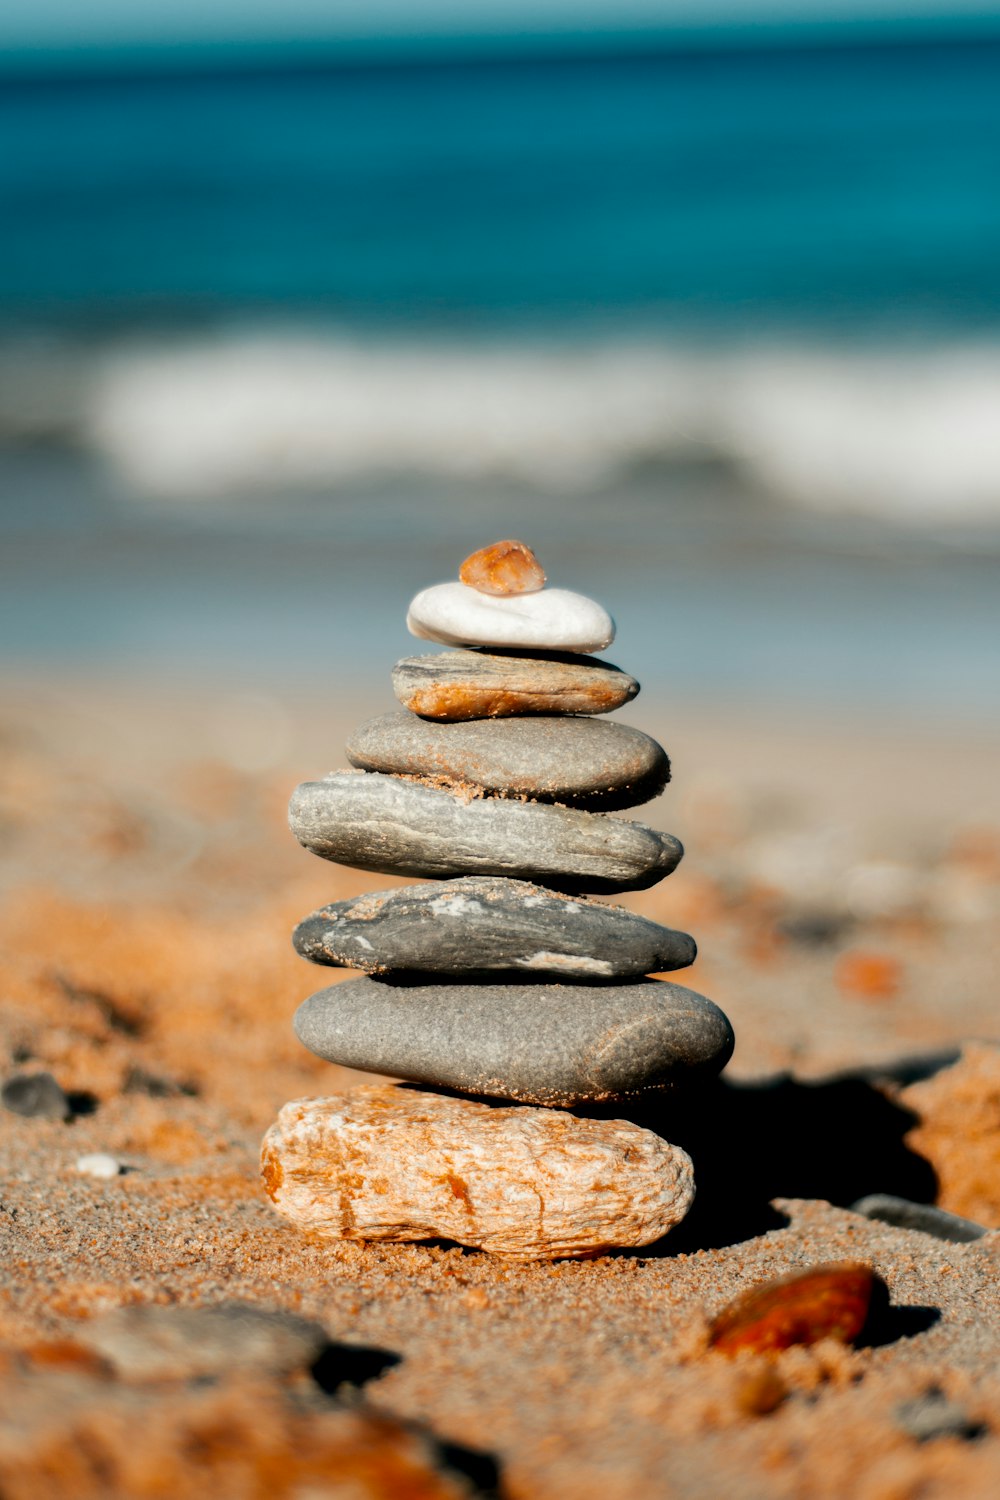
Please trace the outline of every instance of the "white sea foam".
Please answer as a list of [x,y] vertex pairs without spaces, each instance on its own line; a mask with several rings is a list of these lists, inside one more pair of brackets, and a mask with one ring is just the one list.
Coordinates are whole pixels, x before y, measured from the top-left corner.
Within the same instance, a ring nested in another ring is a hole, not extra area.
[[[865,514],[909,522],[1000,521],[1000,345],[989,343],[888,349],[762,344],[724,350],[609,340],[587,344],[390,343],[270,332],[104,350],[76,380],[60,366],[59,399],[75,408],[52,416],[53,427],[71,427],[117,469],[135,492],[177,501],[293,486],[330,488],[399,475],[472,483],[497,480],[568,492],[605,487],[635,465],[706,458],[724,460],[757,489],[818,512]],[[21,405],[0,410],[0,426],[16,427],[25,404],[25,379],[13,382]]]

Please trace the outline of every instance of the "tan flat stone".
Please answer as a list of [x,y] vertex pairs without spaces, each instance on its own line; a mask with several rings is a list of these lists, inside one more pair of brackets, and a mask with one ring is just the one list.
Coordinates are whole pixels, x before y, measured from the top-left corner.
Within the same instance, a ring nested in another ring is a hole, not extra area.
[[476,651],[456,650],[403,659],[393,668],[392,681],[397,699],[410,711],[422,717],[450,721],[532,715],[591,715],[609,713],[635,697],[640,690],[637,680],[612,665],[584,656],[542,656],[502,655]]

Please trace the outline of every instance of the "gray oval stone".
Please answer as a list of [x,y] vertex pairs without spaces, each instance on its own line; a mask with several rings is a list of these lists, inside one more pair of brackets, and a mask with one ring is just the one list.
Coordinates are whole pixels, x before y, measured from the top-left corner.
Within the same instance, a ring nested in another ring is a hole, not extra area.
[[660,794],[670,777],[670,763],[662,747],[649,735],[628,726],[585,717],[552,717],[485,719],[453,723],[433,722],[402,711],[376,717],[362,725],[349,740],[345,751],[353,767],[391,774],[436,777],[481,788],[492,793],[507,793],[597,809],[621,808],[644,803]]
[[467,1093],[560,1107],[627,1098],[667,1088],[692,1075],[718,1073],[732,1055],[734,1034],[726,1015],[707,998],[665,981],[649,980],[617,985],[440,984],[365,977],[319,991],[300,1006],[294,1020],[297,1036],[312,1052],[334,1063]]
[[684,853],[680,842],[670,835],[612,816],[536,802],[486,798],[464,799],[452,791],[380,773],[336,772],[318,781],[300,784],[291,797],[288,822],[297,840],[322,857],[356,868],[430,878],[483,874],[509,876],[572,892],[613,892],[649,888],[672,871]]
[[450,721],[538,714],[602,714],[612,711],[638,695],[639,682],[612,665],[592,657],[560,653],[499,653],[460,649],[399,660],[392,672],[393,691],[405,708],[426,718]]
[[525,882],[489,876],[473,876],[373,893],[319,908],[296,927],[292,938],[299,954],[316,963],[357,968],[369,973],[403,970],[474,976],[520,970],[529,975],[554,975],[585,980],[637,976],[682,968],[695,961],[695,939],[620,908],[556,893]]

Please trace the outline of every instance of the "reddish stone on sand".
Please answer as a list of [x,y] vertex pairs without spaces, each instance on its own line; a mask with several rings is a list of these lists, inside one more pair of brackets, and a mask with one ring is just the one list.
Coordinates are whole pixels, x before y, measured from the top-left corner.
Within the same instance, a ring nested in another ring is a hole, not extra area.
[[731,1355],[744,1350],[757,1353],[777,1351],[796,1345],[809,1345],[828,1337],[848,1344],[858,1336],[866,1320],[876,1278],[871,1268],[862,1263],[846,1262],[819,1266],[756,1286],[728,1305],[712,1322],[709,1337],[712,1348]]
[[531,549],[518,540],[503,540],[490,545],[470,555],[459,568],[459,580],[467,586],[487,595],[506,596],[541,591],[546,581],[546,576]]

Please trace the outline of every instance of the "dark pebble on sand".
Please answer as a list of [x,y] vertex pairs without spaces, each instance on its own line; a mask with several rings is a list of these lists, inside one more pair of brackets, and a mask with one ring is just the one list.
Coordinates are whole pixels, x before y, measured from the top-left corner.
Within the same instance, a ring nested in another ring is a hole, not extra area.
[[9,1111],[25,1117],[40,1118],[67,1121],[73,1117],[74,1111],[69,1097],[50,1073],[14,1075],[5,1081],[0,1089],[0,1101]]
[[906,1434],[918,1442],[925,1442],[944,1437],[973,1441],[985,1435],[987,1429],[984,1423],[971,1417],[963,1406],[950,1400],[936,1388],[915,1399],[900,1404],[896,1409],[895,1416],[897,1424]]
[[933,1206],[914,1202],[890,1194],[871,1194],[851,1204],[851,1211],[870,1219],[887,1223],[895,1227],[922,1232],[941,1240],[962,1243],[978,1240],[989,1231],[986,1227]]
[[239,1303],[226,1303],[214,1306],[136,1305],[117,1308],[82,1325],[77,1335],[79,1341],[111,1364],[122,1377],[140,1380],[176,1380],[251,1373],[286,1374],[311,1367],[330,1342],[323,1327],[282,1309],[269,1310]]

